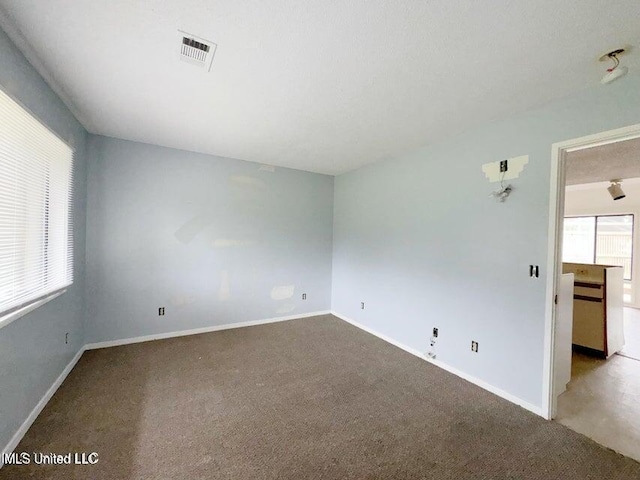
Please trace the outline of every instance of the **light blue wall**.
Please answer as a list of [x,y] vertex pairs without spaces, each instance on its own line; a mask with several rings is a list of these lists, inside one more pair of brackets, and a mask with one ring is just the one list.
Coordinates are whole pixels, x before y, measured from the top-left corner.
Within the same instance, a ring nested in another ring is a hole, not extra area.
[[[74,236],[75,252],[74,283],[66,293],[27,315],[0,329],[0,451],[4,448],[35,406],[83,344],[85,228],[86,171],[85,152],[86,132],[4,33],[0,29],[0,88],[24,105],[49,127],[76,149],[74,179],[75,183],[74,204]],[[65,345],[65,335],[69,331],[69,343]]]
[[[90,247],[87,258],[88,292],[87,343],[97,342],[277,317],[297,315],[330,309],[333,200],[333,177],[277,167],[274,173],[262,170],[258,164],[92,135],[89,141],[90,154],[87,240]],[[272,290],[279,286],[295,286],[291,299],[272,299]],[[157,316],[160,305],[166,308],[166,316]],[[307,293],[307,300],[301,300],[301,293]]]
[[[553,143],[640,122],[640,78],[630,75],[610,85],[597,87],[522,115],[489,124],[398,159],[375,164],[335,178],[333,282],[332,310],[415,349],[426,353],[432,327],[440,327],[436,349],[437,359],[538,407],[542,405],[544,327],[551,147]],[[481,164],[526,154],[531,158],[520,178],[510,182],[516,188],[507,202],[501,205],[487,195],[497,187],[484,177]],[[540,279],[528,277],[528,264],[539,264],[543,270]],[[480,342],[477,355],[469,349],[472,339]],[[360,310],[360,301],[366,302],[366,310]]]

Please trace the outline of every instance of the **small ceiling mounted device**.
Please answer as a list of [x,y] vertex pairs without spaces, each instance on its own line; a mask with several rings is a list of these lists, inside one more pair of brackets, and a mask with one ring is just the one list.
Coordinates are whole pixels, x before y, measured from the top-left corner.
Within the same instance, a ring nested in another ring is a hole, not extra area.
[[611,184],[607,189],[609,192],[614,201],[619,200],[626,197],[624,196],[626,196],[622,189],[620,183],[621,185],[622,180],[618,179],[613,179],[615,180],[610,180]]
[[179,49],[179,58],[183,61],[201,67],[206,71],[210,71],[213,58],[217,48],[217,44],[205,39],[178,29]]
[[599,58],[600,61],[609,61],[613,62],[613,66],[607,69],[607,73],[603,77],[601,80],[601,84],[607,84],[627,74],[629,69],[625,66],[621,66],[618,56],[625,53],[625,48],[620,48],[606,53]]

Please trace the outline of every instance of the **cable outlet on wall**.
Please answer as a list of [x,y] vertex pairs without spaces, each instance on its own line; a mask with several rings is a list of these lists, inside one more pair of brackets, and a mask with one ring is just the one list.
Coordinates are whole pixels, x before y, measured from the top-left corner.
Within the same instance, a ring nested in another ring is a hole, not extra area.
[[436,344],[436,339],[438,336],[438,328],[434,327],[432,333],[432,338],[431,336],[429,347],[426,354],[428,358],[435,360],[436,358],[435,346]]
[[478,352],[478,342],[474,341],[472,341],[471,344],[471,348],[472,352]]

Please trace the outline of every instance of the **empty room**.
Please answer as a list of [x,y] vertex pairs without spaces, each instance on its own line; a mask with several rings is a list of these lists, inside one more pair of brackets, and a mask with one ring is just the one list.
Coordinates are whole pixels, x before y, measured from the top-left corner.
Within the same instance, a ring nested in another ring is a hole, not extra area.
[[[640,133],[640,2],[588,0],[400,1],[61,0],[0,0],[0,479],[540,479],[640,479],[640,436],[640,422],[632,410],[610,408],[610,400],[637,407],[640,400],[640,361],[635,353],[639,313],[636,251],[638,190],[630,173],[640,159],[628,152],[626,173],[596,173],[590,163],[596,151],[601,172],[616,172],[616,145],[636,145]],[[580,311],[599,311],[603,320],[586,327]]]

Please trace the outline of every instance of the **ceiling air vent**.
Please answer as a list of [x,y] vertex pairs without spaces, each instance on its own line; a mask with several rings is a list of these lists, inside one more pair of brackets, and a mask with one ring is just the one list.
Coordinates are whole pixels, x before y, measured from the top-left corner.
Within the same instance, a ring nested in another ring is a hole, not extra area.
[[206,72],[210,70],[212,62],[217,46],[215,43],[194,35],[182,31],[178,31],[180,42],[180,48],[179,55],[181,60],[202,67]]

